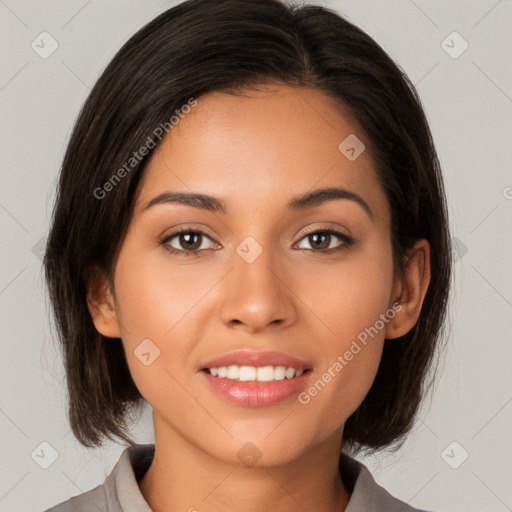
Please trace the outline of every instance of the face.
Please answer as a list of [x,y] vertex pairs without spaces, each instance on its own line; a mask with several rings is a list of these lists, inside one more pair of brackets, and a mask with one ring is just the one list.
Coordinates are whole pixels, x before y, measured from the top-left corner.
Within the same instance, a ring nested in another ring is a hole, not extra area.
[[[396,287],[393,271],[389,206],[367,150],[356,157],[365,136],[341,112],[331,99],[313,89],[276,86],[241,97],[215,92],[199,98],[196,106],[154,151],[141,183],[130,227],[119,252],[114,275],[115,317],[135,384],[154,411],[156,437],[181,440],[222,461],[239,463],[241,447],[261,455],[260,464],[276,464],[294,460],[325,443],[340,441],[344,423],[361,402],[371,386],[379,364],[386,332],[391,328]],[[218,202],[180,200],[171,193],[212,195]],[[338,193],[297,201],[327,187]],[[340,151],[339,145],[353,133]]]

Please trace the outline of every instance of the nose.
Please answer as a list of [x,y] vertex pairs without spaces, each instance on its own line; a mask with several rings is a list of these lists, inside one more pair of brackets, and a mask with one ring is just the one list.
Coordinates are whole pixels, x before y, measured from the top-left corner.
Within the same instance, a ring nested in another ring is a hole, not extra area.
[[258,332],[268,328],[283,328],[295,322],[297,315],[297,310],[293,300],[294,294],[287,275],[282,266],[277,266],[272,260],[271,250],[266,249],[253,261],[249,263],[235,253],[234,258],[234,266],[223,284],[222,299],[220,311],[221,319],[225,325],[245,330],[251,332]]

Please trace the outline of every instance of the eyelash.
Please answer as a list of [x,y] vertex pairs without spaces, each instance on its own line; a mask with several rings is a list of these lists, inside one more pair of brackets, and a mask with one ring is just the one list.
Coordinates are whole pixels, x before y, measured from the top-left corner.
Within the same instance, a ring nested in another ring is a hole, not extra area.
[[[204,236],[212,240],[204,231],[184,227],[178,229],[162,238],[159,243],[163,248],[171,254],[188,257],[197,256],[201,250],[182,250],[173,248],[168,245],[169,241],[181,234],[196,234]],[[348,249],[353,245],[354,239],[332,228],[326,228],[307,233],[300,239],[302,240],[309,236],[316,234],[333,235],[339,238],[343,243],[338,247],[326,250],[305,249],[317,253],[330,255],[335,253],[339,253]]]

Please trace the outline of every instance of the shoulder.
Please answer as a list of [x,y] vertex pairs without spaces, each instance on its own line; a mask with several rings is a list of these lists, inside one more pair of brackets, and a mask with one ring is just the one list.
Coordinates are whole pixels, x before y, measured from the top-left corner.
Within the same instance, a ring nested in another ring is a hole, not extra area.
[[413,507],[407,503],[393,496],[386,490],[376,482],[369,470],[360,462],[346,454],[342,453],[340,457],[340,474],[344,483],[351,493],[351,496],[345,512],[359,512],[364,510],[366,512],[428,512]]
[[106,495],[103,487],[105,486],[101,485],[85,493],[69,498],[69,499],[46,510],[43,512],[110,512],[107,503]]
[[152,512],[140,491],[137,481],[142,476],[149,466],[154,456],[154,444],[148,444],[142,445],[136,444],[125,448],[116,464],[102,485],[96,487],[89,491],[71,498],[44,511],[45,512],[122,512],[128,508],[142,512]]

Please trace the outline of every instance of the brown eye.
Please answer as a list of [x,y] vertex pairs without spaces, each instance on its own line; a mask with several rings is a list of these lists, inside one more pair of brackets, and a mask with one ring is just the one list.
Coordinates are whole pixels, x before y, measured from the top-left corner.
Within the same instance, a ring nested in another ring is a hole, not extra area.
[[[333,230],[320,230],[318,231],[307,234],[302,240],[307,240],[311,248],[310,250],[327,253],[337,252],[348,248],[353,244],[354,240],[343,233]],[[342,242],[336,244],[336,238]]]
[[196,255],[201,251],[212,248],[205,242],[209,240],[213,242],[207,234],[201,231],[185,229],[181,229],[168,235],[160,241],[160,245],[164,246],[166,250],[173,254],[177,254],[187,256],[191,256]]
[[329,249],[330,243],[332,237],[331,234],[324,232],[319,232],[309,235],[308,234],[308,239],[313,248],[322,250],[323,249]]
[[184,234],[179,234],[177,239],[179,244],[184,247],[188,250],[198,250],[201,245],[201,234],[195,233],[188,233]]

